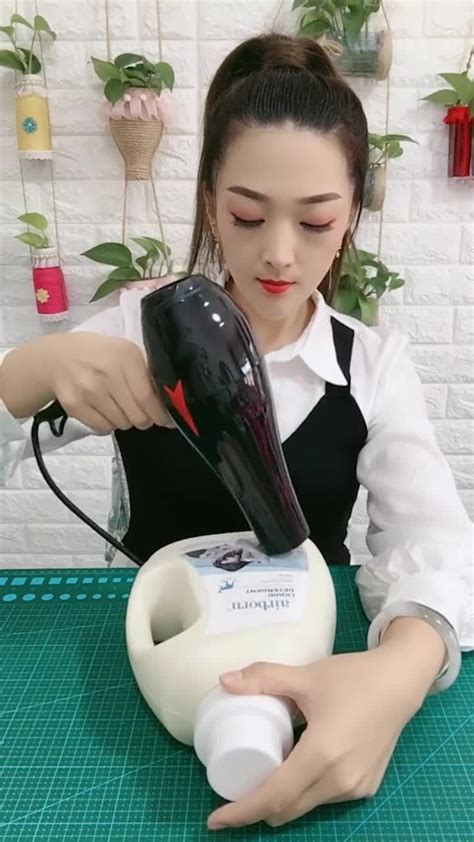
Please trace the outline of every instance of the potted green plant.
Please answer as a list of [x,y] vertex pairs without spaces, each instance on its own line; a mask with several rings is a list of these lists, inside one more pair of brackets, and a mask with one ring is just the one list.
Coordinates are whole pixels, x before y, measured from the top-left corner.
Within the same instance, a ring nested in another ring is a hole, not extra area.
[[[0,29],[11,41],[13,49],[0,49],[0,66],[18,72],[21,76],[16,86],[16,111],[18,151],[21,158],[36,159],[48,159],[52,157],[51,133],[47,95],[41,76],[42,65],[34,51],[36,40],[42,33],[55,40],[56,36],[43,16],[36,15],[32,24],[19,14],[12,14],[9,25],[1,26]],[[20,25],[33,32],[28,47],[19,47],[15,25]]]
[[396,134],[379,135],[371,133],[368,137],[369,147],[369,166],[366,178],[363,206],[372,211],[380,211],[384,202],[386,190],[386,165],[388,160],[400,157],[403,153],[402,143],[407,142],[417,143],[408,136]]
[[473,159],[472,152],[474,112],[474,80],[468,77],[474,51],[473,47],[466,69],[461,73],[440,73],[439,75],[448,83],[449,87],[438,90],[422,98],[423,99],[445,107],[447,111],[442,121],[449,126],[449,153],[448,176],[456,178],[465,178],[472,174]]
[[399,273],[390,271],[384,263],[374,254],[353,246],[346,250],[342,263],[338,287],[332,305],[339,312],[355,317],[370,327],[378,323],[379,300],[386,291],[398,289],[404,285],[404,280],[400,278]]
[[[84,256],[96,262],[115,267],[96,291],[90,302],[95,302],[124,287],[131,289],[155,289],[175,279],[172,262],[170,258],[171,252],[168,246],[161,241],[150,237],[131,238],[145,253],[135,258],[130,249],[124,244],[112,242],[99,244],[83,253]],[[162,274],[165,266],[166,273]]]
[[147,180],[151,178],[151,167],[153,158],[161,138],[164,126],[169,118],[170,96],[175,80],[174,71],[169,63],[163,62],[152,63],[143,55],[125,53],[116,57],[113,62],[103,61],[97,58],[92,58],[94,69],[97,75],[105,84],[104,93],[111,132],[115,142],[125,161],[126,177],[131,180]]
[[57,248],[52,246],[47,235],[48,221],[41,213],[26,213],[18,217],[18,220],[26,224],[29,229],[15,236],[18,240],[30,247],[32,256],[33,282],[37,312],[44,321],[58,321],[67,317],[68,311],[68,302],[65,281]]
[[379,11],[382,5],[382,0],[293,0],[293,10],[301,10],[298,34],[311,36],[321,41],[332,54],[341,73],[356,76],[370,76],[380,80],[387,78],[392,62],[392,39],[391,32],[387,30],[376,32],[369,31],[368,22],[371,16]]

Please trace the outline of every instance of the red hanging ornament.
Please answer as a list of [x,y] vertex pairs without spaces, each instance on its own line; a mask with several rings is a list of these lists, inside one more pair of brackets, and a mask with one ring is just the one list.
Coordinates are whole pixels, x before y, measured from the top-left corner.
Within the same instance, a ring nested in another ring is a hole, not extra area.
[[449,108],[446,115],[443,119],[444,123],[449,126],[449,164],[448,175],[451,177],[469,177],[471,170],[473,118],[471,114],[469,106],[456,105]]
[[52,248],[36,249],[33,254],[33,280],[37,312],[44,321],[59,321],[68,317],[68,301],[65,280],[56,249]]

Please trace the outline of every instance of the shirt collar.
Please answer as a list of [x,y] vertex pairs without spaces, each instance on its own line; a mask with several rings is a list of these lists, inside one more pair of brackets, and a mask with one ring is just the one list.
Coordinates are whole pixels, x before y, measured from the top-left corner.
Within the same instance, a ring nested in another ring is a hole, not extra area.
[[[315,307],[315,311],[308,325],[298,339],[292,343],[265,355],[266,362],[286,362],[299,357],[310,370],[327,382],[337,385],[347,385],[347,381],[338,363],[331,322],[331,316],[337,316],[326,303],[321,293],[317,289],[313,296]],[[222,271],[216,280],[220,286],[225,286],[226,274]]]

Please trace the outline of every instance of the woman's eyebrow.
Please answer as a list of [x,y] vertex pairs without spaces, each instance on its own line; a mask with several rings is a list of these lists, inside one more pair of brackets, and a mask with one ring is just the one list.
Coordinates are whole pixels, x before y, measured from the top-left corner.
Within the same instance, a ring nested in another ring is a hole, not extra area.
[[[304,204],[304,205],[329,201],[342,198],[340,194],[332,192],[330,192],[299,198],[301,199],[296,200],[298,204]],[[240,195],[259,201],[268,201],[270,197],[250,189],[243,186],[234,185],[228,188],[228,191]]]

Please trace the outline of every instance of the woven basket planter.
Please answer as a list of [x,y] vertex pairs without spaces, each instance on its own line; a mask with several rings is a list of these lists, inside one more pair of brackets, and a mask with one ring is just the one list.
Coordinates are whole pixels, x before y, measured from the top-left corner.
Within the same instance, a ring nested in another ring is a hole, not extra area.
[[152,162],[162,136],[169,107],[169,103],[167,97],[150,90],[141,88],[129,88],[125,95],[113,105],[107,102],[106,111],[109,117],[109,123],[112,136],[125,162],[127,180],[149,180],[152,175]]
[[152,162],[163,133],[163,122],[156,120],[151,121],[122,119],[118,120],[110,119],[109,123],[112,136],[125,162],[126,176],[127,180],[150,180],[152,173]]

